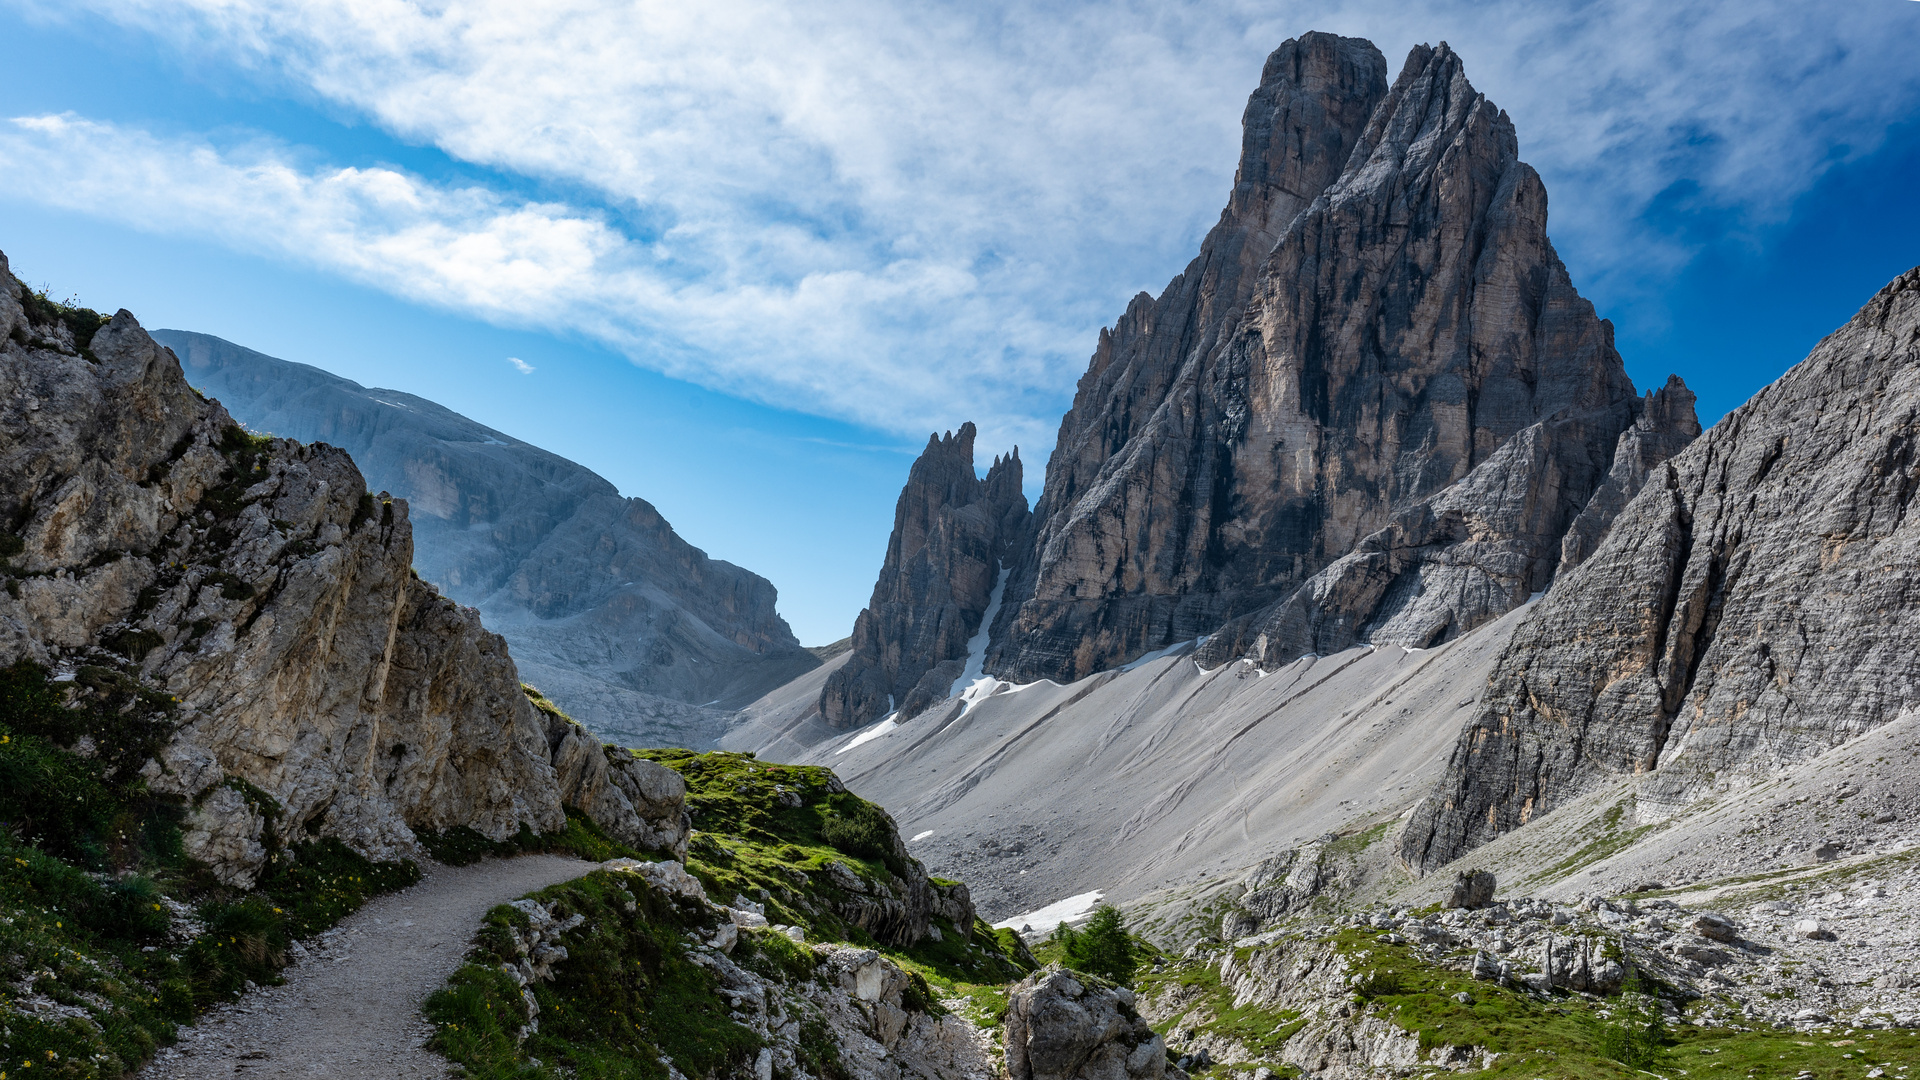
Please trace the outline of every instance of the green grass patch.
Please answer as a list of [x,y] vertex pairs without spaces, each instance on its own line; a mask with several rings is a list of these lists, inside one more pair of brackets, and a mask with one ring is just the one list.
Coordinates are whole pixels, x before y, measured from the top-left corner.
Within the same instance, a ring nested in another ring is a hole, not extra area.
[[[473,953],[448,986],[431,997],[423,1010],[436,1029],[435,1046],[478,1078],[556,1076],[560,1067],[579,1077],[661,1079],[668,1075],[657,1059],[664,1054],[687,1076],[706,1076],[748,1065],[761,1046],[759,1036],[730,1018],[713,973],[688,959],[684,932],[703,928],[710,918],[699,905],[664,897],[625,875],[603,871],[532,894],[534,899],[554,904],[557,919],[583,915],[586,922],[564,938],[569,957],[554,966],[555,979],[531,984],[539,1014],[529,1017],[517,983],[500,968],[518,960],[510,927],[526,925],[526,915],[511,906],[496,907],[486,918]],[[734,957],[767,973],[791,971],[803,977],[813,971],[809,956],[803,973],[787,942],[754,941],[779,935],[749,935]],[[539,1030],[520,1035],[537,1018]]]
[[[1545,996],[1484,981],[1430,962],[1407,947],[1380,944],[1371,930],[1342,930],[1327,943],[1286,939],[1272,947],[1286,949],[1334,948],[1350,966],[1353,1005],[1418,1035],[1423,1054],[1441,1046],[1497,1053],[1489,1069],[1464,1073],[1476,1077],[1557,1080],[1659,1076],[1789,1078],[1808,1072],[1818,1080],[1862,1077],[1870,1064],[1920,1063],[1920,1032],[1891,1031],[1815,1034],[1767,1029],[1748,1031],[1700,1028],[1685,1020],[1686,1010],[1671,989],[1649,984],[1606,998],[1563,993]],[[1254,1004],[1237,1009],[1212,966],[1190,964],[1142,978],[1144,994],[1184,993],[1194,1000],[1158,1029],[1169,1036],[1190,1027],[1238,1041],[1268,1065],[1299,1027],[1286,1024],[1286,1015]],[[1662,996],[1675,1010],[1662,1009]]]

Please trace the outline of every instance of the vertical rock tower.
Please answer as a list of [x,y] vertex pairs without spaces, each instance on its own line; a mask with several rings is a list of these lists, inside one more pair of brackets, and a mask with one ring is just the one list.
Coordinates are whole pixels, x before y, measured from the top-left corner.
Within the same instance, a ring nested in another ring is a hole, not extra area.
[[985,479],[976,477],[973,460],[976,426],[967,422],[956,432],[933,436],[913,467],[899,499],[886,558],[868,607],[856,618],[849,660],[827,679],[820,701],[821,716],[834,727],[856,727],[895,711],[908,718],[943,699],[966,666],[970,644],[995,598],[1009,557],[1026,538],[1029,512],[1022,488],[1022,466],[1016,449],[1004,459],[996,457]]

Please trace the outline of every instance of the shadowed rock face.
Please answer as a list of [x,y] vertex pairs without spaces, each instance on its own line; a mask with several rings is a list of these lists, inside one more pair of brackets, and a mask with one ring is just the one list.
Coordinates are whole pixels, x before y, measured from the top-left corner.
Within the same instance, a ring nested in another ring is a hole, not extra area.
[[1659,820],[1701,798],[1812,757],[1920,705],[1920,669],[1912,655],[1920,623],[1920,525],[1908,518],[1920,473],[1920,269],[1891,283],[1804,361],[1653,472],[1597,545],[1524,619],[1491,676],[1481,710],[1461,735],[1445,778],[1403,832],[1401,855],[1414,867],[1434,867],[1541,815],[1612,776],[1639,775],[1636,810],[1642,821]]
[[[1575,291],[1545,234],[1547,199],[1537,174],[1520,160],[1510,120],[1467,83],[1460,61],[1446,46],[1416,48],[1390,90],[1380,54],[1366,42],[1313,33],[1276,49],[1248,106],[1241,164],[1230,204],[1194,262],[1156,301],[1142,293],[1101,342],[1064,421],[1035,518],[1035,538],[1014,570],[994,633],[987,669],[1013,682],[1076,679],[1172,643],[1230,628],[1213,650],[1272,662],[1369,638],[1434,644],[1501,614],[1544,586],[1562,559],[1563,537],[1613,470],[1617,438],[1647,412],[1612,345],[1611,329]],[[1693,421],[1679,389],[1653,419],[1682,418],[1679,442]],[[1670,442],[1664,427],[1640,456],[1653,457]],[[1316,579],[1345,556],[1356,561]]]
[[775,587],[755,573],[709,557],[680,538],[652,505],[641,499],[624,499],[609,482],[573,462],[511,438],[429,401],[396,391],[368,388],[305,365],[278,360],[206,335],[162,329],[154,337],[177,351],[188,376],[255,430],[339,446],[351,453],[371,484],[409,500],[418,541],[414,554],[417,570],[449,596],[478,609],[509,640],[524,672],[572,714],[603,735],[635,745],[705,745],[732,709],[816,665],[777,612]]
[[[1390,525],[1365,539],[1276,606],[1234,622],[1211,636],[1196,654],[1208,666],[1245,656],[1270,669],[1307,654],[1328,655],[1360,643],[1429,648],[1491,621],[1547,588],[1557,570],[1584,556],[1582,545],[1603,534],[1652,467],[1699,434],[1690,393],[1675,377],[1660,391],[1611,409],[1534,424],[1520,432],[1459,482],[1394,513]],[[1618,418],[1637,409],[1641,418],[1616,439]]]
[[974,425],[968,422],[956,433],[931,437],[897,502],[895,524],[870,604],[856,619],[849,660],[826,680],[820,699],[820,714],[830,725],[843,728],[858,726],[897,710],[903,720],[944,699],[967,663],[969,642],[979,630],[1010,554],[1025,540],[1029,515],[1017,449],[1005,459],[996,457],[985,479],[977,478],[973,465]]

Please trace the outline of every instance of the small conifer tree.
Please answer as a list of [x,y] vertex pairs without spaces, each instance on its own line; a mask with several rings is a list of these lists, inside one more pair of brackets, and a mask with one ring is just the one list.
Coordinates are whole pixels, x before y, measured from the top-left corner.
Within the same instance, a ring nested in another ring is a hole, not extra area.
[[1096,910],[1083,931],[1074,931],[1063,922],[1052,937],[1061,947],[1062,962],[1071,969],[1101,977],[1122,985],[1130,985],[1136,962],[1134,944],[1117,909],[1110,905],[1103,905]]

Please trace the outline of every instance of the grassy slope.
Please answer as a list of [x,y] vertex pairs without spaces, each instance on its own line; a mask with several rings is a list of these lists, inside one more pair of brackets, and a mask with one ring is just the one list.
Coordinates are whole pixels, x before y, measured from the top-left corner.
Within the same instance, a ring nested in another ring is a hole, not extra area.
[[[1349,928],[1328,939],[1360,981],[1347,1001],[1417,1035],[1423,1052],[1442,1046],[1476,1047],[1499,1054],[1487,1068],[1456,1074],[1494,1078],[1623,1078],[1645,1076],[1797,1077],[1805,1073],[1818,1080],[1861,1077],[1874,1065],[1920,1064],[1920,1032],[1829,1030],[1820,1033],[1695,1027],[1686,1018],[1701,1002],[1685,1003],[1660,986],[1647,988],[1680,1006],[1680,1014],[1648,1038],[1649,997],[1631,994],[1602,998],[1570,992],[1546,997],[1473,979],[1463,972],[1430,963],[1405,946],[1382,944],[1373,931]],[[1206,1074],[1222,1078],[1266,1065],[1285,1077],[1299,1072],[1279,1061],[1281,1045],[1305,1024],[1297,1012],[1237,1000],[1220,982],[1217,965],[1188,963],[1137,978],[1143,996],[1169,995],[1184,1004],[1156,1028],[1176,1039],[1189,1029],[1239,1042],[1247,1060],[1213,1066]]]
[[[585,921],[564,939],[569,958],[553,965],[554,978],[530,986],[538,1007],[539,1031],[517,1038],[527,1017],[518,985],[499,966],[516,958],[509,927],[526,923],[526,915],[507,904],[493,909],[466,964],[426,1006],[439,1049],[481,1078],[577,1077],[658,1080],[668,1075],[661,1057],[692,1078],[748,1063],[760,1048],[759,1036],[731,1019],[712,972],[688,959],[690,937],[711,932],[712,917],[696,904],[670,902],[617,873],[598,872],[532,894],[563,919],[579,914]],[[773,765],[739,754],[654,750],[637,752],[683,774],[697,829],[686,864],[717,904],[741,897],[764,905],[770,922],[803,928],[808,942],[843,942],[878,949],[917,978],[914,996],[925,1009],[955,1008],[982,1025],[996,1025],[1005,1008],[1004,985],[1032,967],[1017,939],[976,923],[971,936],[936,916],[943,938],[904,949],[885,948],[834,911],[847,894],[832,884],[826,865],[838,862],[876,888],[909,872],[890,841],[894,825],[881,809],[846,792],[827,769]],[[792,983],[814,977],[813,954],[778,932],[743,933],[732,959],[766,977]],[[802,1028],[806,1064],[818,1076],[841,1076],[837,1050],[823,1027]]]

